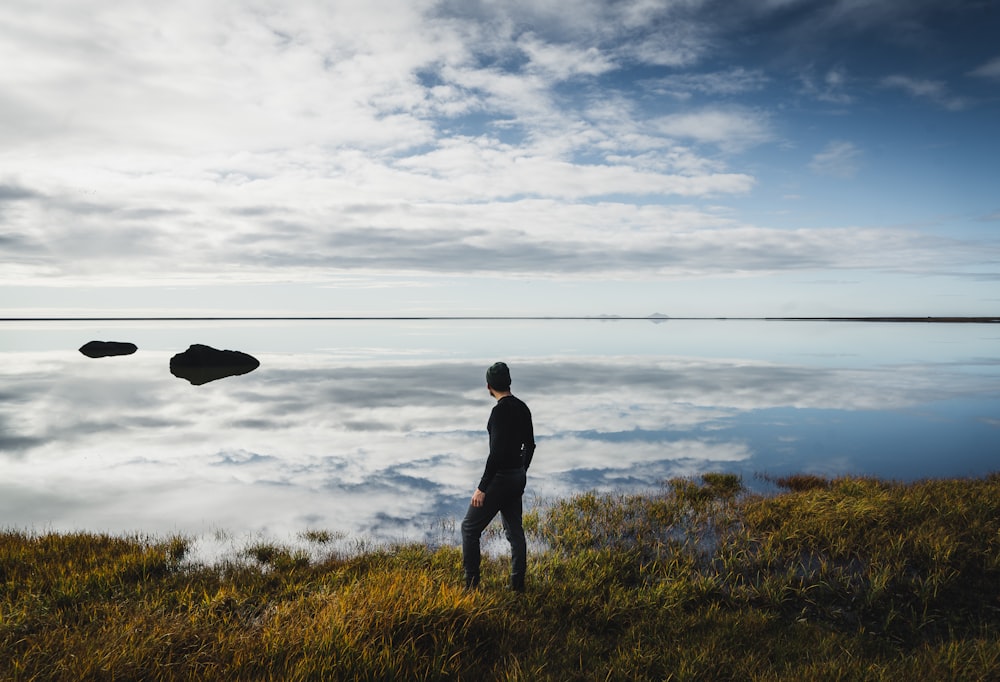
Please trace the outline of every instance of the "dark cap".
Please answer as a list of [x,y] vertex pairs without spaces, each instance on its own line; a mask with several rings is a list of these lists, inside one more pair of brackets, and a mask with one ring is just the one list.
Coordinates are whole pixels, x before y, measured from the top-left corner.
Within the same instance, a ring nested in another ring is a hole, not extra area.
[[486,373],[486,379],[488,384],[493,388],[500,391],[506,391],[510,389],[511,379],[508,366],[503,362],[497,362],[490,366]]

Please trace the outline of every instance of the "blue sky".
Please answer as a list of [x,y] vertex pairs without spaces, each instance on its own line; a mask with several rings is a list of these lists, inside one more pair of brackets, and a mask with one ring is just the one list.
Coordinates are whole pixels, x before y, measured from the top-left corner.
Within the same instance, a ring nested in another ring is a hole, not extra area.
[[646,315],[656,312],[676,316],[859,315],[1000,315],[1000,7],[989,1],[921,0],[664,0],[550,2],[381,0],[361,2],[37,2],[6,0],[0,10],[0,315]]

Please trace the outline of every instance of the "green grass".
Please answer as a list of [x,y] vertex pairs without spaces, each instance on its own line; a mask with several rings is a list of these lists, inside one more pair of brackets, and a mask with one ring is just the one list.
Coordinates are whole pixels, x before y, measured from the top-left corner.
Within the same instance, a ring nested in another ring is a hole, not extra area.
[[[303,551],[265,543],[247,547],[239,559],[199,566],[186,560],[190,539],[0,532],[0,680],[176,680],[199,679],[272,680],[359,679],[386,680],[1000,680],[1000,475],[964,480],[935,480],[904,484],[860,478],[822,479],[803,476],[773,481],[785,491],[765,497],[747,494],[736,476],[712,473],[698,480],[670,480],[657,495],[589,494],[542,504],[525,516],[529,533],[548,549],[529,556],[529,590],[524,596],[506,592],[506,558],[485,559],[483,588],[471,594],[462,590],[460,550],[406,544],[317,561]],[[302,538],[321,545],[336,535],[313,531]]]

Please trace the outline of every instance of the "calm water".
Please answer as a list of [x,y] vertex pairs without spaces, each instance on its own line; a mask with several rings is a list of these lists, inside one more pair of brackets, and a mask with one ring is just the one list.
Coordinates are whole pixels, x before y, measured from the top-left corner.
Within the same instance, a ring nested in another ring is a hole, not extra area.
[[[988,325],[639,320],[635,321],[415,321],[0,323],[0,525],[14,528],[186,534],[212,542],[251,536],[285,541],[313,528],[375,539],[451,539],[487,455],[485,425],[493,403],[484,387],[484,368],[503,359],[512,367],[513,391],[531,405],[539,446],[529,478],[529,498],[548,498],[586,490],[654,490],[663,478],[719,471],[739,473],[753,486],[755,473],[869,474],[900,479],[980,475],[1000,468],[1000,327]],[[170,374],[169,359],[195,342],[250,353],[262,363],[250,373],[195,386]],[[76,349],[93,339],[134,342],[140,349],[131,356],[90,359]]]

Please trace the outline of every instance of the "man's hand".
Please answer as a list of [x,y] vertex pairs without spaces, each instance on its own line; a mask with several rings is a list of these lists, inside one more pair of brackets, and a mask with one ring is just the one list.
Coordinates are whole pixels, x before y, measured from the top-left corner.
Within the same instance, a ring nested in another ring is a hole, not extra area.
[[477,488],[474,493],[471,499],[471,505],[474,507],[479,507],[483,506],[485,499],[485,494]]

